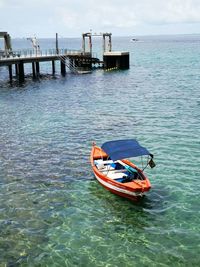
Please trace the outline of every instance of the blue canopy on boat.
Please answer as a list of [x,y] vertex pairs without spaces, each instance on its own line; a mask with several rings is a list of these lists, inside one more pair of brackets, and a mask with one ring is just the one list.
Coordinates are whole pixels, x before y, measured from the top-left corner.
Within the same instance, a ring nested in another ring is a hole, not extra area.
[[105,142],[101,147],[110,157],[113,161],[127,158],[140,156],[145,155],[152,155],[146,148],[141,146],[136,140],[132,139],[127,139],[129,140],[120,140]]

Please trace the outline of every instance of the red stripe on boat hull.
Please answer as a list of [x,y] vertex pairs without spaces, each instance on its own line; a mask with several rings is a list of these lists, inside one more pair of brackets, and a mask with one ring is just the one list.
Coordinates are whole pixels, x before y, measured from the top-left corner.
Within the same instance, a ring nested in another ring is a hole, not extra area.
[[103,187],[109,191],[122,197],[130,199],[135,201],[141,199],[144,194],[142,191],[138,192],[131,191],[124,187],[125,188],[121,188],[117,185],[109,183],[109,180],[106,181],[101,178],[97,175],[95,173],[95,176],[98,181]]

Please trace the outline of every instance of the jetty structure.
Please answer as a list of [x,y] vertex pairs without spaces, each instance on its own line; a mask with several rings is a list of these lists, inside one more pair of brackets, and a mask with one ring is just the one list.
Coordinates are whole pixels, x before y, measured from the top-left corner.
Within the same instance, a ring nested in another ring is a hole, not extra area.
[[[6,32],[0,32],[0,38],[4,38],[4,49],[0,50],[0,67],[4,66],[8,67],[9,78],[11,82],[15,76],[20,83],[25,81],[25,73],[24,64],[32,64],[32,74],[33,78],[39,77],[40,73],[40,62],[50,62],[52,69],[52,74],[55,74],[55,62],[58,61],[60,62],[60,71],[63,76],[66,74],[66,67],[71,72],[78,74],[82,74],[91,72],[96,65],[101,68],[105,70],[116,69],[129,69],[129,52],[112,51],[112,46],[111,33],[102,33],[98,34],[90,32],[82,34],[82,49],[78,50],[68,49],[59,49],[58,42],[58,33],[56,36],[55,48],[46,50],[41,50],[37,42],[37,38],[26,38],[32,42],[33,49],[19,50],[13,50],[12,48],[10,35]],[[101,60],[94,56],[92,49],[92,38],[97,36],[101,36],[103,40],[102,48],[103,50],[103,59]]]

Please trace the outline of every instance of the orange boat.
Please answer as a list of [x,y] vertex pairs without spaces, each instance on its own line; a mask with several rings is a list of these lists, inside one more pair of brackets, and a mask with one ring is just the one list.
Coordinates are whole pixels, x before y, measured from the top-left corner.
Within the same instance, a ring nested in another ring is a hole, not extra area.
[[[91,164],[94,174],[96,178],[102,186],[111,192],[120,196],[133,200],[138,200],[142,198],[144,194],[150,190],[151,185],[149,180],[143,171],[149,164],[152,169],[155,165],[153,161],[153,155],[149,153],[147,149],[141,146],[136,140],[132,139],[124,140],[111,141],[104,143],[100,148],[93,142],[90,159]],[[138,167],[126,158],[142,156],[147,154],[148,158],[147,165],[142,169],[138,168]]]

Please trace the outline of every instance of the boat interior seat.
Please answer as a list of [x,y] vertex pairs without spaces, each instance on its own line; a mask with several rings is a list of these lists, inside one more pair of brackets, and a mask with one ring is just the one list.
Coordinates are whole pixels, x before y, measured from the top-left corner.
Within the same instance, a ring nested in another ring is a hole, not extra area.
[[113,160],[108,160],[98,159],[93,162],[96,164],[110,164],[114,163]]
[[109,171],[107,170],[115,169],[113,168],[116,167],[111,165],[114,164],[112,160],[109,160],[105,161],[101,159],[97,159],[99,160],[95,160],[94,162],[97,168],[102,171],[104,170]]
[[96,166],[100,164],[109,165],[111,165],[113,168],[118,169],[125,169],[125,167],[118,161],[109,160],[97,159],[98,160],[94,160],[94,162]]
[[113,171],[111,172],[107,172],[107,176],[112,179],[116,180],[117,179],[123,179],[123,178],[128,176],[124,171],[120,172],[116,171],[118,172]]
[[112,171],[114,173],[124,173],[128,171],[123,167],[125,166],[123,166],[117,162],[113,162],[112,160],[108,160],[106,161],[99,159],[100,160],[95,160],[95,164],[98,169],[107,176],[110,171]]
[[117,170],[116,170],[112,168],[113,169],[109,168],[111,169],[107,168],[102,169],[100,171],[105,175],[109,177],[110,172],[114,173],[112,174],[118,174],[116,173],[123,174],[124,176],[124,174],[128,175],[128,173],[125,169]]

